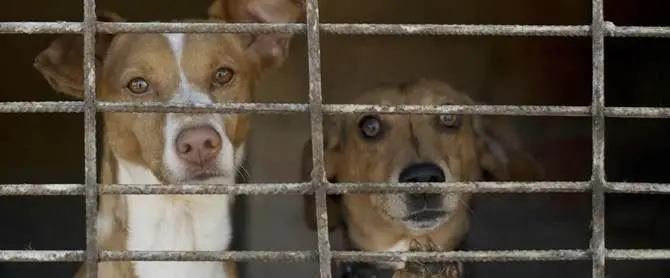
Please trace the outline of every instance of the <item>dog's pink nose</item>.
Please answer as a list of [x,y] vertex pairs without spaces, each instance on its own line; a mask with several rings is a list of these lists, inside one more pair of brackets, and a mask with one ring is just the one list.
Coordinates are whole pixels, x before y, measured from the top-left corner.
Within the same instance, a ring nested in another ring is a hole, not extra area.
[[210,162],[219,154],[221,147],[221,137],[211,126],[201,126],[183,130],[177,137],[176,142],[176,149],[180,158],[189,163],[203,166]]

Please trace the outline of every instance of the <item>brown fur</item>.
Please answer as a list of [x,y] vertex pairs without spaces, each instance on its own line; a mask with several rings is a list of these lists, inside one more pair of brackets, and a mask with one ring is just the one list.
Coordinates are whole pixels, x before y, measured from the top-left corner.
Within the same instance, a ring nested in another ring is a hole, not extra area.
[[[461,123],[457,130],[443,131],[435,123],[436,115],[388,115],[380,115],[383,122],[388,124],[387,133],[375,142],[363,141],[357,131],[356,121],[363,115],[338,115],[327,119],[325,125],[325,159],[328,178],[341,182],[388,182],[397,168],[416,161],[430,160],[436,162],[444,161],[455,181],[476,181],[482,179],[482,172],[487,172],[494,180],[535,180],[544,173],[531,156],[523,151],[516,136],[503,122],[493,118],[463,115],[459,116]],[[375,203],[375,194],[344,194],[341,202],[329,195],[329,227],[334,228],[342,222],[339,203],[347,213],[348,236],[357,248],[370,251],[386,251],[403,239],[424,244],[433,244],[442,250],[453,250],[462,240],[469,228],[468,214],[470,193],[455,194],[455,206],[446,222],[434,229],[422,234],[416,234],[410,231],[402,224],[380,213],[379,205]],[[361,95],[354,103],[365,104],[473,104],[469,97],[436,80],[423,79],[405,84],[380,86]],[[305,209],[306,221],[310,227],[315,228],[314,204],[310,196],[306,196]],[[501,146],[508,160],[507,164],[491,149],[495,145]],[[303,165],[303,177],[308,177],[311,170],[311,157]],[[412,136],[418,141],[417,152],[413,151]],[[305,150],[309,148],[309,141]]]
[[[430,262],[426,263],[418,262],[411,262],[403,269],[396,270],[394,273],[393,278],[459,278],[463,277],[462,263],[458,262]],[[432,244],[421,243],[417,241],[411,242],[410,251],[419,251],[424,252],[441,251],[440,248]]]
[[[279,40],[275,34],[253,36],[228,34],[187,34],[181,65],[177,65],[167,41],[159,34],[130,34],[102,35],[97,37],[96,52],[97,99],[107,101],[166,101],[171,98],[170,92],[176,91],[178,76],[173,76],[177,66],[181,67],[190,83],[205,92],[209,92],[214,102],[247,102],[251,99],[254,86],[262,74],[279,65],[284,58],[288,44],[287,36]],[[150,169],[164,183],[178,183],[162,166],[164,144],[163,125],[165,113],[104,113],[104,149],[102,179],[102,184],[116,184],[116,156]],[[37,56],[34,65],[56,91],[82,99],[84,75],[82,69],[83,49],[82,37],[67,35],[59,38]],[[114,220],[111,230],[99,230],[98,241],[102,250],[124,250],[127,236],[127,207],[123,196],[115,195],[100,196],[99,216]],[[226,134],[236,149],[245,143],[249,128],[248,115],[236,114],[225,119]],[[101,262],[99,266],[99,273],[104,273],[103,277],[130,278],[135,276],[130,262]],[[151,83],[152,92],[141,95],[135,95],[123,88],[129,80],[138,75],[147,76]],[[223,86],[213,88],[211,81],[212,73],[222,64],[236,71],[233,80]],[[110,21],[123,21],[121,17],[112,13],[106,13],[99,19]],[[235,262],[226,262],[230,277],[236,277]],[[83,277],[85,271],[82,266],[74,277]]]

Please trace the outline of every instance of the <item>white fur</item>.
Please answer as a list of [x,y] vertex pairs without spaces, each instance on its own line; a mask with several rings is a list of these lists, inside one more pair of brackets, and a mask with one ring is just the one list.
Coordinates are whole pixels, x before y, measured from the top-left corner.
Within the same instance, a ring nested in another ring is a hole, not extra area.
[[[410,247],[410,243],[409,240],[404,239],[399,241],[394,245],[388,249],[386,250],[382,250],[380,251],[393,252],[405,252],[409,251]],[[389,263],[385,263],[385,265],[387,265],[394,269],[403,269],[407,263],[403,262],[391,262]]]
[[[175,149],[175,141],[181,130],[198,125],[210,125],[219,133],[222,138],[222,148],[218,155],[217,160],[218,167],[223,170],[225,175],[235,176],[236,159],[241,155],[235,153],[240,150],[234,150],[233,146],[225,131],[224,119],[225,115],[217,114],[207,114],[189,115],[178,113],[168,113],[166,117],[165,138],[164,162],[166,167],[174,179],[181,180],[184,176],[184,166]],[[199,90],[189,82],[181,66],[181,59],[185,44],[185,34],[162,34],[168,41],[175,57],[178,73],[180,78],[178,88],[170,102],[176,104],[211,104],[214,102],[207,93]]]
[[[128,209],[128,230],[127,249],[131,251],[217,251],[226,250],[229,246],[232,233],[230,213],[230,207],[231,197],[227,195],[128,195],[125,196]],[[136,261],[134,265],[135,273],[138,278],[186,278],[190,277],[205,278],[227,278],[223,262],[158,262]],[[133,163],[119,159],[118,180],[120,184],[157,184],[161,183],[148,169]],[[210,184],[230,184],[234,182],[233,178],[218,178],[202,182]]]
[[[128,209],[128,238],[126,244],[127,249],[131,251],[220,251],[228,249],[232,235],[230,206],[233,198],[227,195],[124,195]],[[224,172],[224,176],[197,182],[201,184],[234,184],[235,169],[242,159],[243,151],[234,152],[232,144],[225,133],[224,116],[216,114],[205,114],[191,115],[175,113],[170,113],[166,115],[165,130],[165,148],[163,154],[163,159],[170,176],[179,180],[185,177],[184,167],[176,152],[174,142],[180,131],[189,127],[206,124],[210,125],[222,136],[222,149],[217,159],[218,165]],[[227,278],[223,262],[159,262],[137,261],[133,263],[135,273],[138,278]],[[214,103],[207,93],[199,91],[187,79],[181,65],[181,59],[184,47],[185,38],[184,34],[164,34],[175,56],[177,69],[180,79],[179,86],[170,103],[210,104]],[[119,164],[117,180],[121,184],[163,184],[148,168],[117,158]],[[103,229],[109,224],[110,219],[100,218],[99,222]]]

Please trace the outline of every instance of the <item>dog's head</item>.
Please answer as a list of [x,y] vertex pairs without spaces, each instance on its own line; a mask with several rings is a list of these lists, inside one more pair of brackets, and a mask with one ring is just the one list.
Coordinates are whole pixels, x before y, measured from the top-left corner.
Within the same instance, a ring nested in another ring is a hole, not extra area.
[[[458,181],[474,181],[486,178],[497,180],[521,180],[534,179],[543,173],[536,162],[522,150],[514,133],[503,123],[487,117],[463,115],[437,115],[348,114],[329,117],[325,122],[325,158],[327,175],[330,180],[342,182],[397,182],[404,183]],[[436,228],[446,221],[457,207],[467,202],[468,194],[454,193],[450,194],[368,194],[366,199],[379,216],[390,222],[399,224],[415,234]],[[354,102],[361,104],[384,104],[388,105],[409,104],[433,105],[438,104],[474,104],[467,96],[454,90],[447,84],[432,80],[421,80],[399,85],[383,86],[364,93]],[[336,226],[339,215],[333,211],[331,222]],[[306,206],[307,214],[312,209],[313,203]],[[337,210],[332,200],[330,210]],[[350,213],[356,213],[357,208],[349,208]],[[305,167],[305,174],[309,173],[309,167]],[[310,166],[310,160],[302,165]]]
[[[250,102],[254,85],[267,70],[276,66],[284,59],[287,37],[274,34],[251,35],[218,33],[206,34],[191,33],[147,34],[128,33],[124,34],[99,34],[96,40],[96,77],[97,99],[106,101],[143,102],[153,101],[169,104],[206,104],[240,102]],[[233,177],[243,158],[244,144],[249,129],[248,114],[195,113],[105,113],[105,131],[110,148],[116,157],[148,171],[163,183],[177,183],[197,180],[207,183],[216,179]],[[56,91],[81,99],[84,93],[83,50],[82,36],[66,35],[57,39],[36,57],[34,65]],[[106,13],[98,20],[109,21],[124,21],[117,14]],[[249,14],[268,13],[264,6],[255,6]]]

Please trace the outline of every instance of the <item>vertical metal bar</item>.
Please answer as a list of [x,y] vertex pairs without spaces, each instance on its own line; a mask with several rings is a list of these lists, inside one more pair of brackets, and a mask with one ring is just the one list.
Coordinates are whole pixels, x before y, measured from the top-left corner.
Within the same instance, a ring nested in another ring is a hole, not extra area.
[[96,223],[98,210],[97,200],[98,190],[97,179],[96,156],[96,89],[95,56],[96,23],[95,0],[84,0],[84,53],[83,58],[85,95],[84,96],[84,117],[85,125],[84,129],[85,161],[85,198],[86,220],[86,240],[85,267],[86,277],[91,278],[97,278],[97,267],[98,259]]
[[604,83],[604,29],[603,0],[592,0],[592,7],[592,103],[592,136],[593,158],[591,184],[592,182],[592,235],[590,246],[593,258],[592,265],[592,278],[605,278],[605,257],[606,253],[605,242],[604,208],[605,196],[604,192],[605,176],[604,162],[605,142],[605,125],[604,108],[605,104]]
[[311,175],[312,184],[315,188],[315,197],[318,238],[319,269],[321,278],[331,278],[331,256],[328,229],[328,224],[326,194],[325,184],[326,180],[324,165],[323,132],[323,116],[321,82],[320,41],[320,36],[318,0],[306,0],[306,16],[308,51],[309,83],[309,101],[310,105],[309,109],[310,117],[313,169]]

